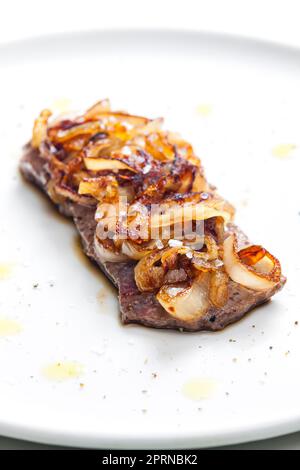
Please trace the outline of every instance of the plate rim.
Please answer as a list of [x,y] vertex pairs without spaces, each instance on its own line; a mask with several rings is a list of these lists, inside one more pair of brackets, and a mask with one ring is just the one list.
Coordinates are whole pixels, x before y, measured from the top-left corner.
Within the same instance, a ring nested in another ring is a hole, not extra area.
[[[40,425],[33,426],[28,423],[0,418],[0,431],[3,436],[25,440],[39,443],[66,446],[117,450],[118,449],[191,449],[215,447],[262,440],[295,432],[300,430],[300,415],[287,415],[283,413],[263,424],[258,428],[254,424],[234,427],[229,431],[221,430],[206,433],[197,431],[182,436],[179,432],[172,434],[140,436],[140,435],[108,433],[100,429],[84,432],[82,434],[71,432],[70,427],[62,426],[54,429],[54,426]],[[90,40],[94,37],[124,35],[141,35],[146,38],[154,34],[163,35],[170,43],[175,36],[204,37],[217,42],[224,41],[228,44],[240,43],[244,46],[259,46],[267,50],[271,49],[281,53],[295,55],[299,60],[300,48],[295,46],[273,41],[227,33],[193,29],[143,28],[109,28],[105,29],[79,30],[32,36],[21,39],[11,40],[0,44],[0,53],[13,50],[17,52],[19,48],[32,48],[38,43],[40,49],[42,43],[47,44],[54,40],[61,41],[79,39],[83,37]]]

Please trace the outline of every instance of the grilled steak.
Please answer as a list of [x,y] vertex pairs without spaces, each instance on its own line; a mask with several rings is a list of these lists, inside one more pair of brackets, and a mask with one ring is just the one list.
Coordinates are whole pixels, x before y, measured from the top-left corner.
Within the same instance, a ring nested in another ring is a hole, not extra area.
[[[227,325],[238,320],[255,307],[269,300],[285,283],[285,279],[282,275],[280,280],[270,289],[260,291],[247,288],[230,279],[228,286],[228,297],[226,303],[221,308],[211,304],[206,313],[193,321],[177,318],[169,314],[158,301],[154,292],[141,292],[136,285],[134,270],[136,262],[131,260],[124,262],[103,262],[95,250],[94,239],[96,227],[95,215],[96,207],[92,204],[77,202],[65,197],[63,200],[56,202],[59,211],[73,219],[80,235],[84,252],[92,261],[96,262],[104,273],[114,284],[118,290],[122,322],[126,324],[131,323],[138,323],[149,327],[177,329],[189,331],[210,330],[221,330]],[[26,179],[38,186],[53,199],[52,194],[49,194],[49,181],[54,177],[48,162],[40,153],[39,149],[34,148],[29,143],[25,149],[20,165],[21,172]],[[227,224],[226,233],[235,233],[238,240],[239,250],[250,243],[245,236],[234,224]],[[181,269],[179,276],[179,281],[184,280],[184,275]],[[171,278],[170,283],[174,280],[170,273]]]

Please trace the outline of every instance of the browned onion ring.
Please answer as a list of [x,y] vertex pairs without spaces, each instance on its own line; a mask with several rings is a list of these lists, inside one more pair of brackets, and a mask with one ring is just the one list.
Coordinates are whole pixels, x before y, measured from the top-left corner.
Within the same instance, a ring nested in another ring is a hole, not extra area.
[[[248,247],[238,252],[237,239],[236,234],[232,234],[224,240],[224,263],[225,269],[232,280],[248,288],[259,291],[271,289],[277,285],[281,278],[281,267],[279,261],[270,253],[266,250],[256,246]],[[249,260],[254,263],[249,266]]]

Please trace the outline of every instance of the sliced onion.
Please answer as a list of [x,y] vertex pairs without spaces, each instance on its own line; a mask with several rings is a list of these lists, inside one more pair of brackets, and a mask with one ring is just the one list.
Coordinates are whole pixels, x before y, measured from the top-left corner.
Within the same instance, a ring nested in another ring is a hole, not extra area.
[[110,111],[111,108],[109,99],[105,99],[98,102],[91,107],[85,112],[84,116],[85,120],[93,119],[97,119],[98,118],[105,112]]
[[211,272],[210,275],[209,298],[213,305],[218,308],[222,308],[227,302],[228,298],[228,285],[229,279],[227,274],[221,269],[216,270]]
[[106,262],[119,262],[128,261],[128,257],[125,254],[116,252],[110,249],[104,247],[104,246],[98,238],[96,235],[94,238],[94,247],[95,251],[101,262],[105,263]]
[[[213,260],[218,258],[218,246],[213,236],[209,235],[205,235],[202,239],[203,246],[207,247],[206,248],[206,251],[195,251],[193,255],[193,260],[196,264],[197,259],[200,259]],[[185,245],[187,244],[186,242]]]
[[155,213],[151,215],[151,227],[156,228],[186,222],[190,220],[205,220],[214,217],[222,217],[225,223],[228,223],[231,219],[233,215],[231,208],[225,201],[219,198],[214,197],[197,203],[190,202],[163,204],[162,207],[162,213]]
[[[174,200],[168,200],[161,204],[157,204],[151,212],[148,206],[137,201],[129,207],[128,213],[129,227],[129,237],[134,239],[138,238],[138,232],[135,228],[143,227],[143,239],[147,239],[146,230],[149,238],[158,238],[167,239],[172,238],[172,233],[176,234],[175,239],[184,239],[186,235],[187,224],[195,220],[201,221],[211,218],[221,219],[224,225],[224,220],[229,221],[233,215],[231,208],[228,204],[219,198],[214,197],[209,201],[204,200],[201,202],[193,204],[195,198],[202,199],[200,194],[183,196],[177,203],[178,194],[174,196]],[[185,199],[191,199],[184,203]],[[187,241],[187,245],[192,244]]]
[[128,113],[122,111],[118,111],[114,112],[112,111],[108,111],[110,112],[103,113],[101,117],[102,119],[105,118],[108,120],[111,119],[111,124],[115,126],[115,123],[120,123],[121,125],[132,127],[139,127],[147,125],[151,120],[148,118],[142,116],[132,115]]
[[87,169],[90,170],[95,171],[110,170],[114,171],[119,170],[129,170],[133,172],[137,172],[134,169],[125,163],[121,161],[116,159],[102,158],[84,158],[84,163]]
[[63,197],[71,200],[82,205],[88,206],[95,205],[96,201],[92,198],[87,196],[84,196],[79,194],[74,190],[68,187],[59,185],[59,184],[54,185],[54,190],[56,194]]
[[141,239],[145,240],[149,240],[149,223],[148,210],[147,206],[137,201],[129,206],[127,214],[128,218],[128,235],[130,239],[135,240]]
[[209,190],[209,186],[205,178],[201,173],[199,170],[198,170],[195,175],[192,188],[192,192],[205,192]]
[[174,145],[168,140],[166,132],[155,132],[148,135],[146,139],[146,151],[150,153],[156,160],[163,162],[173,161],[175,156],[175,152]]
[[153,133],[159,131],[163,123],[163,118],[158,118],[151,120],[144,125],[143,127],[137,128],[136,133],[136,135],[148,135]]
[[164,248],[160,250],[154,250],[142,257],[135,268],[135,280],[140,291],[154,291],[161,287],[164,282],[165,274],[170,270],[176,269],[176,262],[179,255],[185,254],[190,251],[189,248],[183,247],[175,247],[171,248]]
[[99,121],[93,121],[80,124],[74,123],[73,126],[67,129],[61,129],[54,127],[49,129],[49,135],[55,142],[64,143],[76,137],[85,135],[87,136],[91,136],[103,130],[100,125]]
[[109,231],[114,237],[114,244],[120,246],[121,244],[121,240],[127,239],[127,228],[123,221],[122,211],[122,207],[119,206],[119,204],[112,204],[108,202],[99,204],[95,213],[95,219],[97,223],[96,230],[97,237],[101,240],[106,238]]
[[242,259],[243,263],[248,265],[250,266],[255,265],[257,266],[260,261],[264,258],[266,254],[266,250],[261,246],[257,245],[254,245],[246,247],[238,252],[239,257]]
[[86,178],[80,182],[78,192],[81,195],[88,195],[92,196],[98,200],[102,202],[107,202],[116,200],[119,195],[118,184],[116,180],[113,176],[107,175],[109,176],[102,176],[95,178]]
[[153,291],[161,287],[165,273],[165,269],[160,265],[155,265],[160,263],[161,257],[161,252],[155,251],[147,255],[142,258],[137,264],[135,268],[135,279],[137,286],[140,291]]
[[180,134],[171,132],[167,132],[166,135],[167,135],[167,139],[172,145],[176,147],[177,154],[188,161],[193,165],[197,167],[199,167],[201,163],[199,158],[195,155],[192,145],[183,139]]
[[46,138],[47,132],[48,119],[52,114],[50,110],[45,109],[40,113],[39,117],[35,120],[33,129],[32,136],[31,144],[33,148],[38,148],[45,138]]
[[132,241],[126,240],[122,243],[122,253],[123,253],[131,259],[138,260],[142,259],[142,258],[150,253],[155,247],[156,249],[155,242],[152,242],[148,244],[140,246]]
[[159,291],[156,297],[159,302],[166,311],[172,316],[184,321],[194,321],[199,319],[206,313],[210,306],[210,303],[208,298],[209,278],[209,273],[203,273],[190,284],[176,285],[164,285]]
[[176,264],[177,259],[179,255],[183,255],[189,252],[190,250],[189,248],[182,246],[178,246],[176,247],[166,248],[160,252],[161,254],[161,262],[164,267],[168,267],[169,269],[173,269]]
[[[225,269],[231,279],[236,282],[250,289],[261,291],[267,290],[273,288],[280,281],[281,273],[281,269],[279,261],[268,252],[265,250],[264,256],[256,263],[251,266],[243,261],[243,249],[238,253],[237,246],[237,238],[234,233],[224,240],[224,263]],[[250,248],[248,246],[248,254]],[[239,256],[240,252],[242,256]]]
[[116,138],[110,138],[106,132],[101,132],[94,135],[90,140],[85,146],[83,150],[83,157],[88,158],[102,158],[100,157],[106,158],[111,155],[111,152],[120,149],[123,144],[121,140]]

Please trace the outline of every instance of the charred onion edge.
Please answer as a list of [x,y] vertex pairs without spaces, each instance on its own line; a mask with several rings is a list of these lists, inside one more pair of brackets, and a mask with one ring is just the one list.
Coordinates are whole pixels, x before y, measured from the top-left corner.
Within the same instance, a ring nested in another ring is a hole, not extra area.
[[273,288],[280,282],[281,276],[281,268],[278,260],[266,250],[264,260],[265,256],[272,263],[273,267],[269,272],[263,273],[255,270],[255,265],[251,266],[244,263],[240,257],[237,246],[237,238],[235,234],[231,234],[224,240],[224,253],[223,258],[225,270],[233,281],[255,291],[265,291]]
[[209,273],[204,273],[204,272],[190,282],[186,283],[182,286],[178,285],[163,285],[156,296],[156,298],[168,314],[178,319],[188,322],[193,322],[198,320],[205,315],[210,307],[210,303],[208,294],[209,288]]
[[96,235],[94,237],[94,247],[95,251],[99,257],[99,258],[103,263],[108,262],[121,262],[128,261],[129,257],[122,253],[115,252],[104,247],[103,245]]
[[85,167],[89,170],[96,171],[110,170],[114,171],[117,170],[128,170],[137,173],[137,170],[133,168],[126,163],[119,159],[113,158],[100,158],[96,157],[90,158],[85,157],[84,160]]

